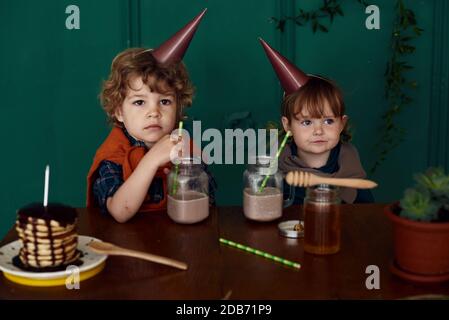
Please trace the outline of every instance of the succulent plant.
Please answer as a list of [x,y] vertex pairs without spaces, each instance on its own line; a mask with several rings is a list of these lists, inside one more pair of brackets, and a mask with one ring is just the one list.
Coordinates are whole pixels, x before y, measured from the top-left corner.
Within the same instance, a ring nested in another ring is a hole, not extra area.
[[411,188],[406,190],[403,198],[401,199],[400,204],[402,210],[400,214],[402,216],[413,220],[424,221],[430,221],[436,219],[438,211],[438,207],[432,200],[428,192],[417,191],[419,190]]
[[414,178],[417,183],[414,188],[407,189],[404,194],[404,197],[400,200],[401,211],[400,216],[413,220],[422,221],[434,221],[439,219],[439,214],[440,210],[444,210],[449,211],[449,175],[445,175],[443,168],[430,168],[424,173],[416,174]]
[[415,179],[419,185],[417,187],[420,189],[428,190],[434,200],[441,204],[444,209],[449,210],[449,175],[445,175],[443,168],[429,168],[425,174],[419,174],[415,175]]

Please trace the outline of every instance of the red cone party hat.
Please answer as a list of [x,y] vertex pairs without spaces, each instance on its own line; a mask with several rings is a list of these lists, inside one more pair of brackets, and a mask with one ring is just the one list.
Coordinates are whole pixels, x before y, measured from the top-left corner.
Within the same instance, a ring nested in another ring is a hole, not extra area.
[[168,40],[161,45],[156,49],[152,50],[152,54],[157,61],[162,64],[168,64],[175,63],[181,61],[193,37],[200,22],[207,10],[206,8],[190,22]]
[[309,80],[309,76],[299,69],[293,64],[290,62],[278,52],[268,45],[263,39],[259,38],[260,41],[268,58],[270,61],[277,75],[284,90],[286,95],[288,95],[294,92],[304,85]]

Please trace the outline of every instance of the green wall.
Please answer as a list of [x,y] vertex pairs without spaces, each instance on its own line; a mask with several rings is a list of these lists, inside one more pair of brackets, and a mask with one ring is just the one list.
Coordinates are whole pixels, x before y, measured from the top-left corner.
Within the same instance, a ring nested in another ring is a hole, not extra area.
[[[367,169],[372,165],[375,154],[374,146],[381,123],[380,116],[387,106],[383,97],[385,65],[389,54],[390,33],[394,15],[393,0],[372,0],[381,10],[381,30],[369,30],[365,28],[366,15],[362,6],[354,0],[342,2],[345,16],[336,18],[328,34],[314,34],[308,29],[289,25],[282,35],[268,20],[271,16],[292,15],[298,7],[314,8],[322,1],[226,0],[205,1],[157,0],[86,0],[64,1],[0,0],[0,77],[2,121],[1,135],[6,145],[0,159],[3,170],[1,189],[0,237],[12,226],[17,208],[42,198],[44,168],[48,162],[51,167],[50,201],[61,201],[78,207],[85,206],[85,177],[95,150],[109,131],[97,98],[102,80],[107,77],[112,58],[120,51],[130,46],[154,47],[166,39],[205,7],[209,9],[184,60],[198,91],[189,115],[203,121],[202,126],[224,129],[233,113],[249,110],[254,126],[263,127],[268,120],[278,120],[281,92],[277,80],[257,40],[261,36],[307,72],[320,73],[336,80],[344,90],[348,111],[354,130],[354,142]],[[449,30],[447,15],[449,6],[444,0],[422,1],[408,0],[408,4],[415,10],[419,24],[425,31],[416,43],[417,51],[409,61],[416,67],[409,75],[419,81],[419,89],[413,93],[414,103],[400,117],[400,122],[408,131],[406,138],[372,177],[381,184],[374,194],[379,202],[392,201],[400,197],[403,189],[412,182],[412,174],[429,166],[439,164],[449,168],[448,132],[448,48]],[[238,204],[241,200],[241,178],[244,165],[216,166],[211,167],[219,183],[218,204]],[[81,30],[67,30],[65,8],[73,3],[80,8]]]

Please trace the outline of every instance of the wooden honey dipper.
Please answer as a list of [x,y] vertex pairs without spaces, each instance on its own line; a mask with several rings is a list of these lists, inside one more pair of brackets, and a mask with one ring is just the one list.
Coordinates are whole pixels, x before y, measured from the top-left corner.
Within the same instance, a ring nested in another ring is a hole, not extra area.
[[309,172],[299,171],[290,171],[286,177],[286,182],[290,185],[303,187],[307,187],[320,184],[327,184],[337,186],[353,188],[360,189],[371,189],[377,187],[377,183],[370,180],[363,179],[349,178],[331,178],[318,176]]

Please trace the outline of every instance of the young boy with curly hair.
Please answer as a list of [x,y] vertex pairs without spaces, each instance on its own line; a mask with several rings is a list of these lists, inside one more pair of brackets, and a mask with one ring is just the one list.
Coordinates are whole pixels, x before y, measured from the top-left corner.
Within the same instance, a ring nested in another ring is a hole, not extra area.
[[126,222],[138,212],[158,211],[166,209],[167,199],[167,185],[166,176],[171,166],[170,153],[177,142],[169,138],[183,114],[183,110],[191,105],[194,91],[186,69],[181,60],[204,12],[204,11],[168,41],[155,50],[147,50],[143,48],[128,49],[121,53],[113,60],[109,79],[104,82],[101,98],[102,105],[113,127],[109,135],[97,151],[87,177],[87,207],[99,206],[103,212],[108,212],[119,222]]

